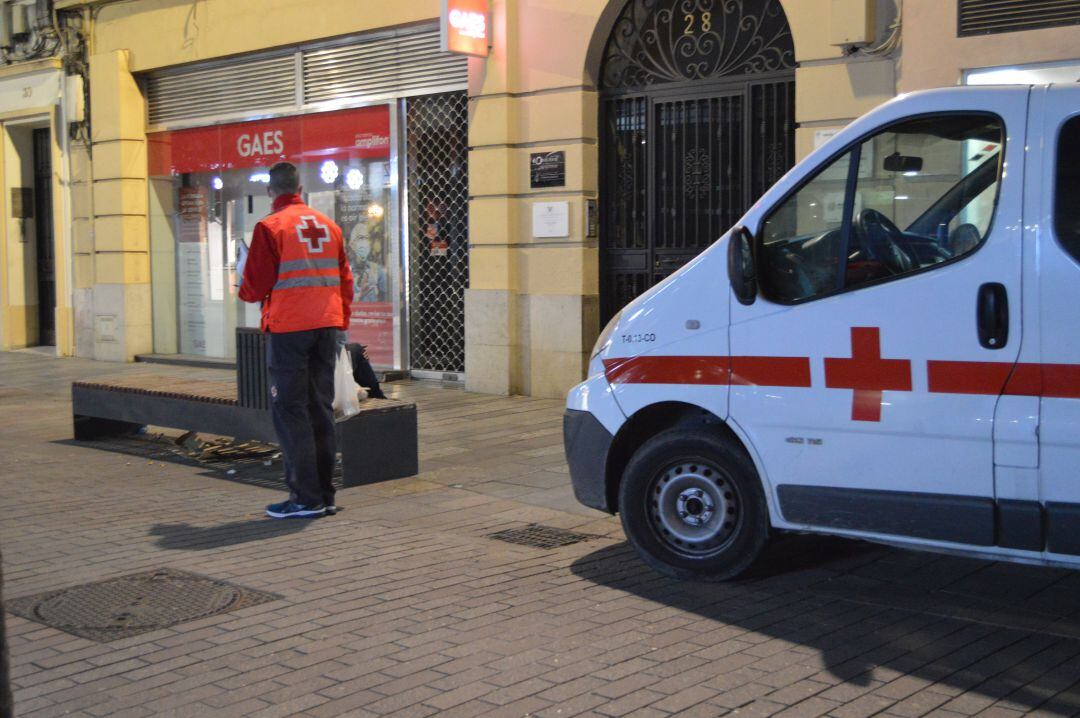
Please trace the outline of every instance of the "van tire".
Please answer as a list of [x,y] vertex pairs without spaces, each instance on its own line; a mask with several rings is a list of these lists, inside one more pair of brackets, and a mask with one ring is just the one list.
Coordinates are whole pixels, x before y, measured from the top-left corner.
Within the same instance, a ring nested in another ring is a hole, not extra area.
[[675,428],[664,432],[646,441],[629,460],[620,485],[618,501],[621,520],[629,542],[648,565],[660,573],[681,580],[723,581],[737,577],[748,569],[763,551],[770,532],[767,504],[758,475],[751,461],[740,446],[704,429]]

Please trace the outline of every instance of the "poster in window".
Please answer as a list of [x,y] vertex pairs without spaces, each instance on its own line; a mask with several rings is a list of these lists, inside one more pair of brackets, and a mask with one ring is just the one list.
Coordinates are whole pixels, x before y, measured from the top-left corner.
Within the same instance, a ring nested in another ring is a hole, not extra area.
[[384,207],[374,199],[366,188],[356,190],[340,190],[336,193],[335,218],[342,230],[346,252],[353,274],[353,303],[348,340],[361,343],[367,347],[368,355],[373,364],[384,366],[394,366],[394,313],[387,268],[388,254]]
[[180,353],[202,355],[207,353],[206,309],[209,303],[209,262],[207,240],[208,209],[209,197],[205,187],[181,187],[179,191],[177,246],[178,294],[181,345]]

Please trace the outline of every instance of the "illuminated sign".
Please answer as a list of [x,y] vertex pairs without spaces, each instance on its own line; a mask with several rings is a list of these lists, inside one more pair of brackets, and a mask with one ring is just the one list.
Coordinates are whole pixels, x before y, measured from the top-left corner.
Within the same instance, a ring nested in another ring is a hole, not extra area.
[[490,32],[488,0],[443,0],[441,18],[441,35],[442,51],[484,57],[488,55],[490,40]]

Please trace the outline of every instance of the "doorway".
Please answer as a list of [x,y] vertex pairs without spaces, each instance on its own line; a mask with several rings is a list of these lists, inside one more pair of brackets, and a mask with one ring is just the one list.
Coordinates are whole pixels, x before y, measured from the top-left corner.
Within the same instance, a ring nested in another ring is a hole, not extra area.
[[36,270],[38,329],[38,345],[56,346],[56,271],[54,239],[52,184],[51,135],[49,127],[32,130],[33,154],[34,236],[36,247]]
[[779,0],[629,0],[613,27],[601,64],[601,319],[603,324],[620,308],[691,260],[732,226],[749,206],[794,164],[794,50],[791,32]]

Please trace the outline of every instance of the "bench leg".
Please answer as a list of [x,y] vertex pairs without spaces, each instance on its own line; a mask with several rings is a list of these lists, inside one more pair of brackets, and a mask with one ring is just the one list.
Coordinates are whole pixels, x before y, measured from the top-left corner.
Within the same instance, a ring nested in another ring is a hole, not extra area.
[[343,482],[344,486],[353,486],[412,476],[418,473],[417,417],[415,407],[404,410],[366,416],[362,413],[337,424],[339,448],[341,452]]
[[104,437],[135,434],[144,425],[130,422],[79,415],[75,414],[73,418],[74,428],[74,436],[76,440],[91,440]]

